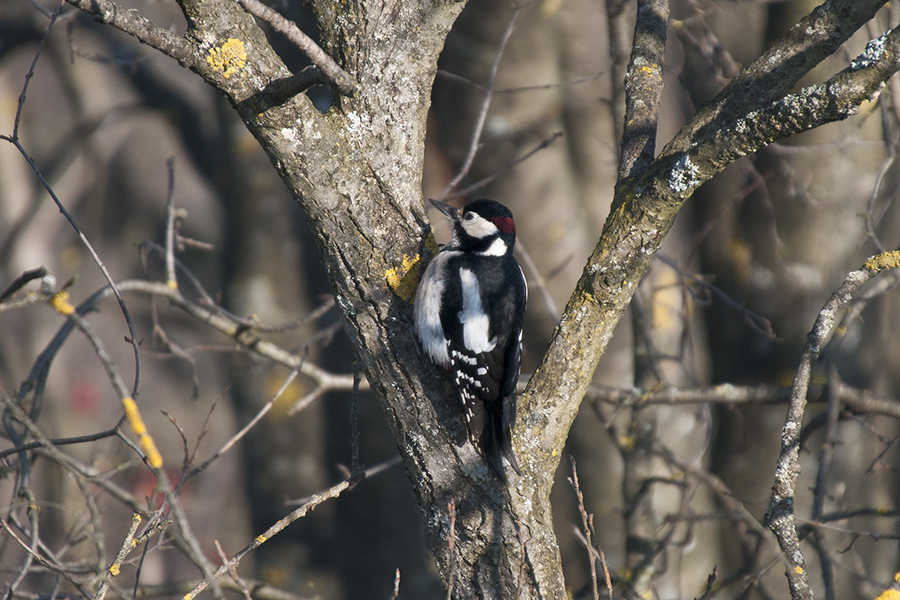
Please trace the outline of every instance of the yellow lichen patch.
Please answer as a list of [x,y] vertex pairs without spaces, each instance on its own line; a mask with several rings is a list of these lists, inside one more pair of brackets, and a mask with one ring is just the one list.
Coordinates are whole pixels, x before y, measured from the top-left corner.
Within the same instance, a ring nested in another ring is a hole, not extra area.
[[54,309],[61,314],[66,315],[74,314],[75,309],[69,301],[70,296],[68,292],[63,290],[53,296],[50,301]]
[[659,70],[659,66],[654,64],[652,65],[644,65],[640,67],[640,71],[644,73],[645,75],[649,76],[653,76],[660,77]]
[[879,271],[886,268],[895,268],[900,267],[900,251],[891,251],[876,255],[868,259],[863,265],[865,269],[870,270]]
[[388,285],[395,294],[405,301],[410,301],[414,295],[418,284],[419,275],[416,266],[421,261],[421,256],[417,254],[411,257],[404,253],[401,265],[388,269],[385,274]]
[[173,279],[171,279],[167,281],[167,285],[170,289],[175,290],[178,288],[177,281]]
[[634,435],[623,435],[619,437],[619,446],[626,451],[632,450],[635,446],[638,438]]
[[240,40],[233,38],[229,38],[220,46],[212,47],[207,54],[207,61],[213,70],[221,73],[226,79],[244,67],[247,57],[244,43]]
[[255,538],[255,540],[260,544],[265,543],[267,539],[265,535],[260,535]]
[[139,442],[146,456],[149,465],[154,468],[159,470],[163,465],[163,460],[160,453],[157,448],[155,442],[149,434],[135,401],[130,396],[122,399],[123,407],[125,411],[126,417],[134,433],[138,436]]
[[110,566],[108,570],[111,576],[115,577],[119,575],[120,571],[120,566],[115,563]]
[[799,566],[795,566],[794,569],[797,574],[801,574],[803,573],[803,569],[802,567],[798,565]]
[[888,589],[881,593],[875,600],[900,600],[900,591],[893,589]]

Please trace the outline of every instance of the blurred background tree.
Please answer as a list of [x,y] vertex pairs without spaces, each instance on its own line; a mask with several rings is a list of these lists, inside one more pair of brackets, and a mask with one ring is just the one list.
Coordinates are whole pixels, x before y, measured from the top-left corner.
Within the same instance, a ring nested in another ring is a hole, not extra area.
[[[126,297],[142,347],[140,406],[173,482],[220,447],[262,410],[268,410],[237,444],[177,490],[190,531],[158,536],[130,558],[127,580],[113,579],[115,594],[184,596],[202,576],[190,534],[212,565],[233,554],[308,497],[346,479],[357,465],[385,467],[296,522],[243,560],[239,573],[255,597],[390,598],[400,572],[400,597],[431,598],[445,595],[407,475],[397,460],[397,442],[365,383],[358,397],[352,391],[357,349],[345,333],[314,235],[278,174],[228,101],[175,61],[70,7],[63,8],[39,52],[54,2],[10,0],[0,5],[0,131],[17,136],[116,279],[165,280],[164,254],[145,244],[164,242],[170,177],[178,213],[178,259],[220,305],[272,342],[302,358],[308,369],[273,400],[291,370],[145,295]],[[847,274],[875,252],[897,248],[896,77],[858,115],[765,147],[735,163],[696,191],[685,206],[603,357],[565,448],[576,459],[581,490],[618,597],[784,598],[788,593],[777,545],[764,525],[784,421],[786,394],[817,312]],[[615,189],[624,115],[623,81],[634,33],[635,3],[542,0],[525,5],[469,0],[441,52],[425,147],[422,197],[438,197],[460,170],[478,132],[477,155],[455,190],[497,176],[465,197],[493,197],[516,213],[522,261],[531,287],[524,372],[536,368],[607,218]],[[796,505],[814,591],[825,598],[876,597],[898,572],[896,474],[897,302],[887,273],[868,302],[855,304],[816,372]],[[12,432],[22,430],[6,407],[1,487],[5,538],[0,544],[0,575],[11,597],[33,598],[61,592],[91,597],[126,533],[134,503],[151,512],[160,503],[154,477],[116,435],[65,446],[65,452],[92,470],[78,478],[39,448],[29,457],[32,499],[18,495],[23,475]],[[809,1],[674,0],[669,15],[658,137],[662,146],[703,105],[816,5]],[[80,302],[107,284],[16,148],[0,142],[0,288],[42,265]],[[86,340],[74,334],[54,357],[36,422],[50,439],[72,438],[115,427],[122,410],[108,399],[108,380]],[[0,394],[13,399],[63,319],[42,306],[14,307],[10,296],[0,318]],[[592,597],[592,572],[568,462],[563,460],[551,498],[567,587],[574,597]],[[863,52],[866,43],[899,21],[893,1],[800,84],[823,82]],[[90,321],[128,379],[132,352],[114,303],[107,299]],[[166,30],[184,33],[186,20],[175,1],[120,2]],[[274,2],[272,7],[316,36],[317,22],[300,2]],[[310,64],[304,54],[269,30],[269,41],[293,73]],[[320,111],[335,101],[325,85],[307,91]],[[39,56],[20,112],[18,99],[35,56]],[[444,225],[434,224],[438,242],[447,239]],[[718,582],[707,590],[708,576],[718,568]]]

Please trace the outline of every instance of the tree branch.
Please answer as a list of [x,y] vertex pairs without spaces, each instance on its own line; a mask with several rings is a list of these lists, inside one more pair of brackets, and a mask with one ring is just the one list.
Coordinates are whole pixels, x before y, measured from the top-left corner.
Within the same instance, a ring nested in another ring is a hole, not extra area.
[[811,28],[815,41],[801,40],[807,54],[787,50],[787,41],[761,58],[688,123],[635,183],[618,188],[612,213],[562,316],[547,353],[521,400],[528,427],[517,428],[520,456],[534,457],[527,471],[537,474],[553,474],[568,431],[597,363],[617,324],[682,204],[698,186],[736,159],[767,143],[849,115],[862,102],[876,96],[884,81],[900,68],[900,33],[892,31],[871,45],[859,60],[824,84],[779,101],[764,85],[762,89],[747,83],[777,79],[777,87],[784,92],[785,80],[796,80],[823,57],[837,48],[853,31],[871,17],[884,2],[835,0],[818,8],[793,29],[787,40],[802,37],[803,28]]
[[304,53],[329,81],[333,83],[340,93],[347,96],[352,96],[357,90],[357,85],[349,74],[344,71],[334,60],[293,22],[285,18],[280,14],[257,0],[238,0],[242,7],[251,14],[269,24],[276,31],[285,36]]
[[809,585],[806,565],[795,524],[794,515],[795,488],[800,472],[799,454],[802,425],[812,368],[834,326],[837,312],[852,300],[852,296],[883,269],[900,267],[900,251],[873,256],[861,269],[850,273],[840,287],[824,305],[808,338],[794,382],[787,414],[782,432],[781,450],[777,465],[770,503],[766,513],[766,522],[775,534],[788,568],[786,572],[793,600],[811,600],[813,596]]
[[618,187],[644,170],[652,161],[655,156],[655,147],[660,100],[663,89],[663,71],[667,25],[669,10],[668,0],[639,0],[632,52],[625,80],[625,114],[621,153],[617,181]]
[[135,9],[122,9],[110,0],[65,0],[70,4],[91,15],[93,19],[101,23],[107,24],[134,37],[142,43],[158,50],[171,57],[184,66],[198,70],[201,58],[192,45],[182,37],[156,25],[144,17]]

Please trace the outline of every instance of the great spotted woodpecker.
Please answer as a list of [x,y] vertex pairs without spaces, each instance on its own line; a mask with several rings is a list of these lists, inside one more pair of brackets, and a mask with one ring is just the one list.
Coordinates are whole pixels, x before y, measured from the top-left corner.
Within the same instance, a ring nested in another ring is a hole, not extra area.
[[450,371],[461,401],[469,439],[485,457],[489,465],[505,484],[506,478],[502,462],[504,456],[516,472],[521,474],[511,443],[511,429],[516,413],[516,386],[520,371],[523,320],[527,297],[527,285],[522,271],[513,255],[516,233],[512,212],[498,202],[482,199],[470,203],[461,210],[442,202],[430,200],[451,221],[451,239],[430,262],[417,289],[414,312],[416,334],[424,350],[433,362]]

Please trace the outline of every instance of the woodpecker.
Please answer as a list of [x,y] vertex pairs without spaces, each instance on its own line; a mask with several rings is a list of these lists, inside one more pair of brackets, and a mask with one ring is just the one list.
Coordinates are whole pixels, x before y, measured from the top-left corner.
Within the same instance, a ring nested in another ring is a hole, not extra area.
[[430,262],[418,287],[414,304],[415,331],[423,349],[433,362],[449,370],[457,389],[470,442],[480,451],[493,471],[506,483],[502,457],[506,458],[516,473],[521,474],[511,443],[511,429],[516,413],[516,386],[520,372],[523,320],[527,297],[527,285],[522,271],[513,255],[516,233],[513,215],[507,207],[493,200],[480,199],[470,203],[461,210],[443,202],[430,200],[451,222],[451,239]]

